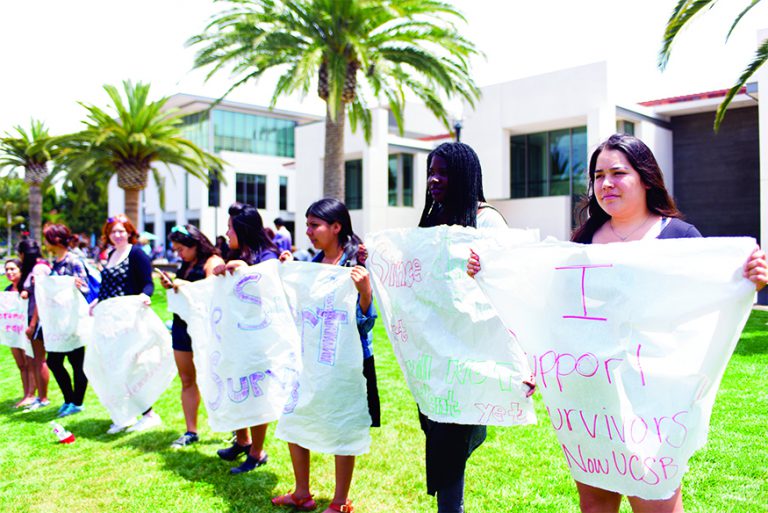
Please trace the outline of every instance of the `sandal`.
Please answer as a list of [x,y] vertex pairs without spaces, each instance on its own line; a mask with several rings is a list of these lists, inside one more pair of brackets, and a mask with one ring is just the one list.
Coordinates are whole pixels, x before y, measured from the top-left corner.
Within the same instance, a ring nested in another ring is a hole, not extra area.
[[313,499],[312,495],[300,499],[293,493],[289,493],[284,495],[273,497],[271,501],[273,505],[282,506],[292,506],[299,511],[310,511],[316,509],[317,505]]
[[351,502],[348,498],[344,504],[340,504],[330,503],[328,507],[328,510],[344,513],[354,513],[354,508]]

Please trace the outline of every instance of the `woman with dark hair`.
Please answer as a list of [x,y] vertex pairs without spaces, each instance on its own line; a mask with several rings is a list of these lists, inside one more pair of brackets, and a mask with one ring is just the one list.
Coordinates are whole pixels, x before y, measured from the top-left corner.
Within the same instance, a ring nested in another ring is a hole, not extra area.
[[[272,242],[266,235],[262,219],[257,209],[253,206],[236,203],[229,207],[229,215],[227,235],[232,255],[237,254],[236,258],[218,266],[213,270],[213,274],[220,275],[228,272],[232,273],[238,268],[257,264],[278,257],[277,249]],[[267,463],[268,455],[263,449],[268,423],[235,430],[236,439],[230,447],[216,451],[218,456],[227,461],[234,461],[242,454],[246,454],[246,460],[240,465],[229,470],[233,474],[239,474],[251,471]]]
[[[47,363],[50,370],[53,374],[62,392],[65,401],[58,411],[58,416],[62,417],[81,412],[83,408],[83,402],[87,388],[88,380],[83,370],[83,365],[86,347],[82,346],[71,351],[65,352],[48,351]],[[52,263],[51,275],[64,276],[73,276],[75,280],[75,285],[82,294],[87,297],[89,289],[87,273],[82,259],[69,250],[72,240],[78,237],[71,234],[69,228],[62,224],[46,224],[43,228],[43,235],[48,249],[54,256]],[[68,359],[73,371],[72,379],[64,365],[64,358]]]
[[[35,383],[32,362],[32,358],[28,357],[24,347],[11,347],[11,351],[20,373],[24,393],[23,398],[14,405],[15,408],[24,407],[32,404],[35,400]],[[5,261],[5,276],[11,283],[5,288],[5,292],[10,292],[21,293],[21,261],[16,258],[12,258]]]
[[[213,274],[214,268],[224,263],[217,249],[213,246],[208,238],[192,224],[173,227],[169,237],[173,249],[183,262],[175,280],[171,280],[167,274],[161,272],[160,279],[163,287],[178,292],[178,287],[186,283],[201,280]],[[171,332],[174,357],[182,386],[181,400],[186,426],[186,432],[171,444],[171,448],[179,449],[198,441],[197,428],[197,420],[200,401],[200,395],[196,380],[196,371],[193,359],[192,340],[187,331],[187,323],[174,313]]]
[[[427,192],[425,205],[419,227],[431,227],[445,224],[483,228],[508,227],[503,216],[485,201],[482,184],[482,172],[478,157],[470,146],[458,142],[442,143],[427,156]],[[464,478],[466,463],[473,451],[483,443],[486,437],[486,426],[445,423],[431,420],[419,410],[419,419],[426,438],[426,469],[428,494],[437,496],[438,512],[463,512],[464,488]]]
[[[306,211],[307,236],[318,251],[312,262],[352,267],[351,277],[358,291],[357,316],[357,327],[363,350],[363,374],[366,380],[368,409],[373,427],[380,427],[380,407],[372,343],[372,331],[377,315],[373,305],[372,289],[368,272],[364,265],[367,253],[361,240],[353,231],[348,209],[343,203],[335,199],[326,198],[312,203]],[[288,443],[295,477],[295,487],[294,492],[272,498],[272,504],[290,506],[300,510],[310,510],[317,507],[310,490],[310,450],[294,443]],[[335,455],[335,492],[331,503],[324,513],[343,512],[352,512],[354,509],[348,497],[354,470],[355,455]],[[280,254],[281,261],[293,260],[291,252],[287,250]]]
[[[589,213],[589,218],[574,231],[571,241],[587,244],[619,243],[651,239],[693,238],[702,236],[696,228],[680,219],[681,214],[666,189],[661,170],[651,151],[641,140],[627,134],[615,134],[597,147],[590,158],[588,194],[580,211]],[[582,512],[609,513],[619,511],[622,494],[576,482]],[[636,512],[681,513],[683,509],[681,487],[667,500],[647,500],[636,497],[628,497],[632,510]],[[768,271],[765,254],[757,247],[744,266],[743,275],[755,283],[757,290],[762,289],[768,281]],[[468,265],[468,274],[473,275],[480,271],[479,257],[473,254]]]
[[[123,214],[108,218],[102,229],[102,241],[104,245],[110,244],[113,249],[108,252],[106,263],[102,271],[102,280],[98,298],[91,305],[91,313],[98,302],[115,297],[131,295],[139,295],[148,307],[151,303],[150,297],[154,291],[151,262],[149,258],[137,243],[140,236],[130,220]],[[126,425],[112,424],[106,434],[115,434],[127,429],[130,432],[142,431],[163,424],[160,417],[151,407],[144,412],[138,422]]]
[[47,397],[49,378],[49,371],[45,359],[45,352],[42,329],[39,325],[39,318],[35,298],[35,277],[49,275],[51,266],[42,257],[40,247],[37,241],[30,239],[19,241],[17,249],[22,264],[20,282],[22,286],[21,297],[29,299],[27,336],[31,343],[33,350],[32,368],[38,392],[37,398],[27,406],[26,411],[32,411],[51,404]]

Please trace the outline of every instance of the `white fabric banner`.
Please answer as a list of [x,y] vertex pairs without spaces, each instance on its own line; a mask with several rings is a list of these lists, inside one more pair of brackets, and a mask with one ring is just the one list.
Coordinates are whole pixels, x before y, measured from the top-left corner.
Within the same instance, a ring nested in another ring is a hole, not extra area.
[[75,278],[71,276],[38,276],[35,280],[35,294],[38,313],[43,331],[44,344],[47,351],[60,352],[68,352],[85,345],[91,336],[93,325],[93,318],[89,314],[89,307],[83,295],[75,286]]
[[357,328],[357,291],[351,278],[351,268],[307,262],[287,262],[280,267],[280,274],[295,317],[296,327],[301,335],[303,369],[299,378],[297,401],[288,405],[276,428],[276,437],[314,451],[338,455],[360,455],[369,451],[371,417],[368,412],[366,384],[363,374],[363,356],[361,340]]
[[101,402],[109,412],[114,423],[124,425],[154,404],[170,384],[176,374],[169,333],[164,323],[151,308],[143,304],[142,298],[136,295],[109,298],[97,304],[94,310],[94,325],[99,328],[94,330],[92,340],[85,354],[84,369],[89,381]]
[[27,356],[33,356],[32,349],[25,332],[28,326],[28,300],[21,298],[19,293],[14,291],[0,292],[0,344],[10,347],[24,349]]
[[669,498],[679,485],[692,454],[706,442],[710,415],[721,377],[750,312],[754,296],[754,284],[742,277],[742,268],[756,244],[751,238],[655,240],[608,245],[581,245],[556,241],[524,246],[487,238],[474,244],[483,268],[476,279],[529,355],[554,428],[572,475],[577,481],[608,490],[649,499]]
[[208,412],[208,421],[212,430],[221,432],[258,425],[277,420],[295,390],[300,364],[300,339],[277,271],[278,261],[272,260],[237,271],[234,275],[212,277],[182,286],[178,293],[168,290],[169,310],[177,314],[188,323],[188,330],[193,342],[193,356],[197,373],[197,381]]
[[447,423],[510,426],[535,422],[532,399],[524,397],[529,388],[522,382],[530,378],[531,372],[524,354],[474,280],[465,273],[470,248],[483,236],[503,238],[513,243],[538,242],[538,231],[510,230],[480,230],[469,228],[440,226],[433,228],[390,230],[375,233],[366,238],[366,246],[370,254],[367,264],[373,279],[376,299],[395,354],[411,391],[422,412],[432,420]]

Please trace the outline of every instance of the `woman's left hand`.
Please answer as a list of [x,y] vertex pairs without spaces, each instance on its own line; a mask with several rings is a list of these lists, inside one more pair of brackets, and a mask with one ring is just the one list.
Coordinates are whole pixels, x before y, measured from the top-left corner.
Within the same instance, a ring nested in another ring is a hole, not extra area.
[[25,333],[27,337],[31,342],[32,340],[34,335],[35,329],[35,325],[31,325],[26,328]]
[[368,253],[367,249],[363,243],[362,243],[358,245],[357,261],[358,265],[363,266],[365,266],[368,257]]
[[75,287],[78,289],[80,289],[84,287],[85,283],[81,278],[77,277],[75,277],[74,280]]
[[526,398],[527,398],[531,397],[534,393],[536,389],[535,379],[533,375],[532,374],[528,380],[523,380],[523,383],[529,387],[529,389],[526,393]]
[[747,261],[744,267],[743,274],[744,277],[755,283],[757,292],[761,290],[768,284],[768,266],[766,262],[766,253],[757,246]]
[[143,304],[146,306],[150,306],[151,304],[151,298],[145,294],[143,293],[142,293],[138,295],[142,300]]

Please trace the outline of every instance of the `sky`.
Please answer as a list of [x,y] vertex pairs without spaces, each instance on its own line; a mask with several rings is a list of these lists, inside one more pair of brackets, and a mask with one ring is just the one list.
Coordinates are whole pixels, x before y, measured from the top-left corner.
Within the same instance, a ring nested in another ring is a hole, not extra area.
[[[224,93],[233,79],[225,73],[206,82],[204,72],[192,69],[195,49],[183,46],[188,37],[201,32],[210,16],[227,5],[209,0],[0,0],[0,134],[19,124],[26,126],[31,118],[42,119],[54,134],[78,130],[86,110],[77,101],[105,107],[109,102],[102,84],[119,84],[123,79],[151,82],[153,99],[178,93],[217,97]],[[726,45],[725,37],[733,19],[749,0],[727,0],[699,17],[680,35],[666,71],[662,74],[655,66],[665,23],[677,0],[454,0],[454,4],[465,14],[468,22],[457,26],[486,56],[472,61],[474,81],[481,86],[605,60],[621,82],[622,99],[636,102],[730,87],[751,60],[757,45],[757,30],[768,28],[768,2],[762,2],[745,16]],[[246,84],[228,96],[231,100],[264,105],[270,101],[273,77],[266,76],[256,84]],[[277,108],[319,114],[323,112],[322,102],[314,97],[281,99]]]

